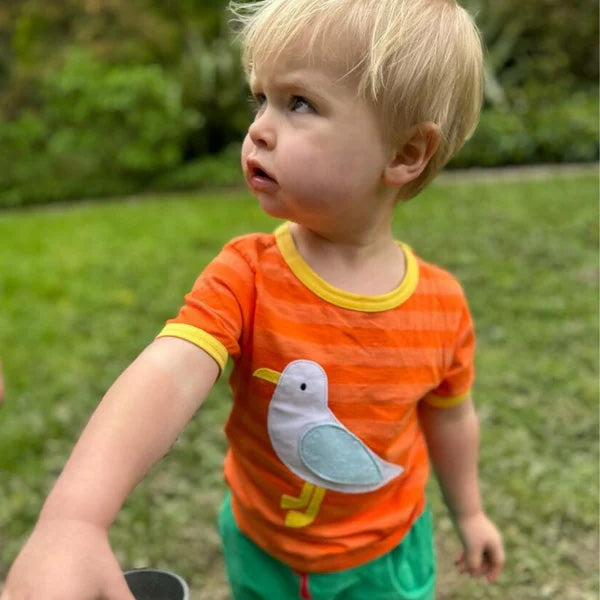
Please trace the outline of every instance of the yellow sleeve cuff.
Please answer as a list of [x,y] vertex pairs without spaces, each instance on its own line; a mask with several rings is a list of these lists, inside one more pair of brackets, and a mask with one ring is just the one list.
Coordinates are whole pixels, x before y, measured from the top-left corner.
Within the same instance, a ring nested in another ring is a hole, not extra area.
[[433,394],[429,394],[425,396],[424,401],[431,406],[438,408],[450,408],[456,406],[460,404],[469,398],[470,394],[470,390],[463,394],[456,396],[444,397]]
[[217,363],[222,373],[227,363],[229,354],[226,348],[221,342],[211,335],[204,331],[194,326],[182,323],[168,323],[160,332],[156,337],[174,337],[189,341],[209,354]]

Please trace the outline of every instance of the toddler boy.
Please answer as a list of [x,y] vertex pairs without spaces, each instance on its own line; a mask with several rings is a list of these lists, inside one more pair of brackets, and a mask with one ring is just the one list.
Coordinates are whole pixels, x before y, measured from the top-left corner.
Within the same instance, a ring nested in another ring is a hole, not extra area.
[[112,386],[91,419],[47,501],[32,536],[11,570],[2,600],[38,597],[80,600],[87,598],[131,599],[108,543],[107,531],[128,493],[170,446],[204,399],[231,356],[233,407],[226,428],[229,447],[224,465],[229,490],[218,521],[234,600],[312,598],[316,600],[425,600],[433,598],[435,572],[432,529],[424,493],[431,459],[463,545],[458,569],[494,581],[504,563],[501,536],[483,511],[477,482],[478,424],[470,394],[473,378],[474,328],[461,287],[449,273],[422,260],[410,248],[392,237],[392,216],[398,203],[416,195],[460,147],[476,126],[482,95],[482,53],[478,33],[468,14],[452,0],[265,0],[232,7],[240,25],[246,71],[257,112],[242,146],[242,166],[246,182],[265,212],[285,221],[273,234],[253,234],[232,240],[200,275],[179,313]]

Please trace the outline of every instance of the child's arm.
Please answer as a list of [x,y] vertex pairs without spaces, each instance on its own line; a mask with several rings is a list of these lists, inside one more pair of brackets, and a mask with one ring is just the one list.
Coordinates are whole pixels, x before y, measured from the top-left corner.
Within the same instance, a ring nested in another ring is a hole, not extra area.
[[108,543],[108,530],[127,496],[154,463],[166,454],[178,435],[206,397],[218,375],[218,366],[210,356],[189,343],[175,338],[161,338],[152,343],[124,372],[109,390],[86,426],[54,488],[45,503],[33,533],[11,568],[0,600],[21,600],[32,598],[71,600],[90,600],[101,597],[113,600],[133,600]]
[[460,572],[468,572],[473,576],[485,576],[489,582],[495,580],[503,567],[504,559],[503,543],[499,532],[483,511],[478,482],[479,428],[479,422],[470,398],[456,406],[448,408],[436,408],[422,401],[419,415],[428,446],[430,457],[444,497],[460,535],[464,550],[457,562]]

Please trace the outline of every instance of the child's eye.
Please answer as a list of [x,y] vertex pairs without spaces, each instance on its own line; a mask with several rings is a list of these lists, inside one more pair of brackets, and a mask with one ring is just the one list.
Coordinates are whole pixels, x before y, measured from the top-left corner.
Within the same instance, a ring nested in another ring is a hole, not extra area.
[[266,96],[260,92],[256,94],[251,94],[249,97],[249,102],[255,113],[256,114],[260,113],[266,103]]
[[293,112],[304,113],[314,113],[315,110],[311,103],[303,97],[295,95],[291,98],[290,107]]

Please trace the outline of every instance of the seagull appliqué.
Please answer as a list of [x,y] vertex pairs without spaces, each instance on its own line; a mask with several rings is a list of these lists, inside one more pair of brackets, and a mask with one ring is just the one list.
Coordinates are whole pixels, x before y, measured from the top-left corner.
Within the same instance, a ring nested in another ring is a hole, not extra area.
[[281,373],[270,369],[262,368],[255,371],[254,376],[277,384],[269,405],[267,426],[270,439],[277,456],[292,472],[305,481],[302,491],[298,497],[282,495],[281,507],[288,510],[285,520],[286,525],[292,527],[303,527],[309,525],[315,518],[327,489],[348,493],[361,493],[378,489],[403,472],[402,467],[383,459],[372,451],[366,444],[338,420],[328,407],[328,380],[324,369],[315,362],[307,360],[297,360],[288,364]]

